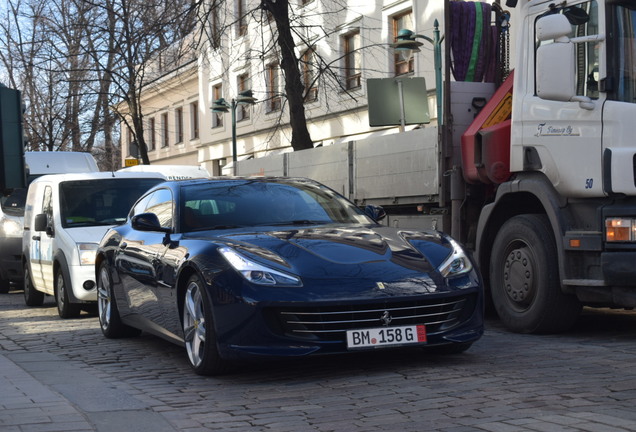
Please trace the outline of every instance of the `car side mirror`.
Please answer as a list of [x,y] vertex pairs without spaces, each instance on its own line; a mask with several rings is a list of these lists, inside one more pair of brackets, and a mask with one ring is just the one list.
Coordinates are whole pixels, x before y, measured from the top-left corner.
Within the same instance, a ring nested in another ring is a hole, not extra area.
[[171,232],[171,228],[162,227],[159,220],[155,213],[140,213],[142,214],[134,215],[131,219],[131,224],[133,229],[140,231],[154,231],[167,233]]
[[370,217],[375,221],[378,222],[380,221],[386,217],[386,212],[381,206],[371,205],[367,205],[364,210],[365,214]]

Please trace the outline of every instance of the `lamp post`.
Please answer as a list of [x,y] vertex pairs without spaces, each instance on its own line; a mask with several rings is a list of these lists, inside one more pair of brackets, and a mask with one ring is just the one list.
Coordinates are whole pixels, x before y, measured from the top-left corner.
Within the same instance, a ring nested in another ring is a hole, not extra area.
[[441,67],[442,63],[441,58],[441,42],[438,19],[434,20],[434,39],[424,35],[415,34],[412,30],[403,29],[398,32],[396,43],[390,45],[401,54],[405,55],[405,58],[410,58],[413,52],[420,52],[419,47],[424,44],[416,40],[418,38],[424,39],[432,44],[434,49],[434,63],[436,83],[437,119],[439,125],[443,124],[442,103],[442,74]]
[[252,90],[246,90],[238,93],[238,97],[232,99],[229,104],[224,98],[220,98],[214,101],[211,107],[212,112],[218,113],[219,112],[227,113],[229,110],[231,113],[232,141],[232,147],[233,175],[237,175],[237,148],[236,125],[236,109],[238,105],[253,105],[258,100],[252,96],[253,94]]

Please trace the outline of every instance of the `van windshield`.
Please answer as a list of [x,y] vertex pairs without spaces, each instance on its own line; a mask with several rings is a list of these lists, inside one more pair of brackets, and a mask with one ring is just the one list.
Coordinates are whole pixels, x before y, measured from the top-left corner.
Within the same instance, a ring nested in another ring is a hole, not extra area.
[[111,178],[107,179],[66,181],[60,184],[60,206],[62,226],[66,228],[84,226],[114,225],[124,222],[130,209],[136,200],[151,187],[163,181],[161,178]]

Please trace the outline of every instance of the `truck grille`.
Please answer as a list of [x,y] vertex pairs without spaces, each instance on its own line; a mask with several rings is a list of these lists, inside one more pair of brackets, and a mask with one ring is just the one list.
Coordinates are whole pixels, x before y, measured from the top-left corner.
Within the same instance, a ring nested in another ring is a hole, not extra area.
[[343,341],[347,330],[379,327],[387,325],[386,318],[390,316],[390,326],[425,324],[427,328],[427,334],[432,335],[449,330],[471,316],[475,303],[474,296],[459,296],[417,301],[397,302],[386,301],[381,303],[295,308],[283,308],[276,311],[279,324],[285,334],[304,339],[324,341]]

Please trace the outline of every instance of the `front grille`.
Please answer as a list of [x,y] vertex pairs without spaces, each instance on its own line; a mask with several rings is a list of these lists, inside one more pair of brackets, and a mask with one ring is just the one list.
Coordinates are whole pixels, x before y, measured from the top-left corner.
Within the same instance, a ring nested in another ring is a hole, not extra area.
[[[425,300],[411,301],[405,302],[385,301],[380,303],[296,308],[283,308],[276,310],[275,314],[283,333],[299,338],[323,341],[343,341],[346,330],[380,327],[386,325],[395,326],[425,324],[427,329],[427,335],[433,335],[448,330],[458,325],[470,316],[474,308],[474,296],[459,296]],[[390,316],[390,321],[387,325],[386,318]]]

